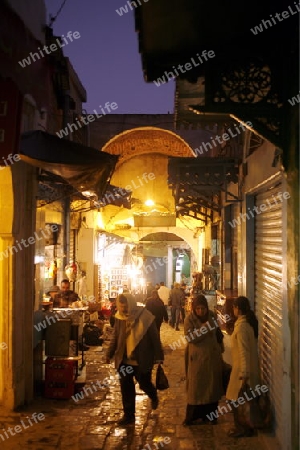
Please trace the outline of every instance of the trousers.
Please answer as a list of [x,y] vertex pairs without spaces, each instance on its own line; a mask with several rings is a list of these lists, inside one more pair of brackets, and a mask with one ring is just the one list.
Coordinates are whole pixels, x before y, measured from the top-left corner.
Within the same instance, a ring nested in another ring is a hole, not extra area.
[[[120,383],[124,415],[127,417],[131,417],[135,415],[135,403],[136,393],[135,389],[134,378],[136,379],[139,384],[140,388],[146,393],[151,400],[157,400],[157,391],[151,380],[152,369],[148,370],[147,372],[141,373],[138,366],[129,365],[122,362],[118,370],[119,375],[120,373]],[[134,370],[128,369],[130,368]]]
[[180,311],[181,313],[180,307],[172,306],[171,309],[171,326],[174,327],[178,328],[180,319]]

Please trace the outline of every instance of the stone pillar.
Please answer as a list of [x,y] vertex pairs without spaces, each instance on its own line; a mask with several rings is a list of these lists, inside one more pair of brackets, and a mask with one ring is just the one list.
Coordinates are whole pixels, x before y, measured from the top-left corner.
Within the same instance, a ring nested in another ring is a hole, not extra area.
[[11,168],[1,169],[0,188],[0,211],[1,215],[0,234],[0,341],[7,345],[6,350],[0,350],[0,403],[11,409],[30,401],[33,396],[33,338],[34,272],[35,212],[36,208],[35,199],[36,177],[36,169],[18,160]]

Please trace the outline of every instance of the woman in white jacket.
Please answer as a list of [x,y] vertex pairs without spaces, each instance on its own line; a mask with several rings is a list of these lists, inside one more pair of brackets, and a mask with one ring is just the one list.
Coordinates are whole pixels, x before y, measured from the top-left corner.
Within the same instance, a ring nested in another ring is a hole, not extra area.
[[[250,308],[250,304],[248,298],[241,296],[234,301],[233,307],[234,309],[234,314],[237,318],[234,326],[234,330],[231,336],[232,344],[232,370],[228,387],[226,393],[227,400],[236,401],[239,397],[239,392],[243,385],[248,384],[253,389],[260,383],[259,370],[259,366],[257,348],[258,324],[257,320],[253,312]],[[253,429],[242,426],[238,423],[237,408],[233,403],[233,409],[235,425],[235,429],[229,431],[228,436],[235,437],[251,436],[253,433]]]

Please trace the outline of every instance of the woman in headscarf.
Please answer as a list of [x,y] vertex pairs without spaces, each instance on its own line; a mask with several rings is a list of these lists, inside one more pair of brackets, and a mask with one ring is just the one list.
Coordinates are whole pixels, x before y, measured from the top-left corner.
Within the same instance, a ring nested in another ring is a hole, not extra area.
[[130,294],[120,294],[117,299],[117,310],[113,332],[113,336],[107,352],[106,362],[110,362],[110,360],[114,355],[115,363],[115,367],[119,374],[123,406],[124,415],[118,422],[119,425],[126,425],[135,422],[135,398],[136,394],[135,390],[134,377],[138,382],[140,387],[148,396],[151,400],[152,409],[157,409],[158,405],[158,398],[157,391],[151,380],[152,370],[155,363],[163,362],[164,357],[157,328],[155,322],[155,318],[152,313],[143,307],[137,305],[134,297]]
[[[188,342],[186,349],[186,372],[187,402],[186,415],[183,426],[192,425],[193,421],[200,419],[204,422],[208,421],[207,417],[218,408],[218,402],[223,393],[222,378],[222,351],[221,346],[217,339],[217,333],[218,323],[215,314],[208,309],[208,304],[204,295],[199,295],[193,300],[191,313],[186,318],[184,324],[184,329],[185,337]],[[216,419],[211,422],[215,423]]]
[[[258,355],[257,348],[258,322],[254,313],[251,309],[249,301],[247,297],[239,296],[233,303],[233,308],[234,314],[237,319],[234,326],[234,330],[231,336],[232,348],[232,370],[226,394],[227,400],[236,401],[239,397],[239,390],[247,383],[252,389],[260,383]],[[229,431],[228,435],[232,437],[238,437],[251,436],[253,433],[253,429],[245,426],[241,426],[238,421],[237,406],[233,407],[235,428]]]

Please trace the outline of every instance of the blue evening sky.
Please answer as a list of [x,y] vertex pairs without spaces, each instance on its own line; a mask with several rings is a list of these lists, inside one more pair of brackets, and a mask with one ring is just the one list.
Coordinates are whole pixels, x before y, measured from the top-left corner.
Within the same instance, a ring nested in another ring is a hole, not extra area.
[[[144,81],[141,63],[141,57],[138,51],[138,35],[135,31],[134,24],[134,12],[130,11],[122,16],[117,15],[116,9],[129,4],[124,0],[68,0],[53,25],[54,35],[66,35],[68,31],[78,31],[81,37],[63,48],[65,55],[69,57],[82,83],[87,91],[88,102],[83,106],[89,112],[108,102],[116,102],[119,108],[113,112],[118,113],[138,114],[173,113],[174,107],[174,80],[159,87]],[[47,21],[49,25],[49,13],[54,17],[64,0],[45,0],[47,11]]]

